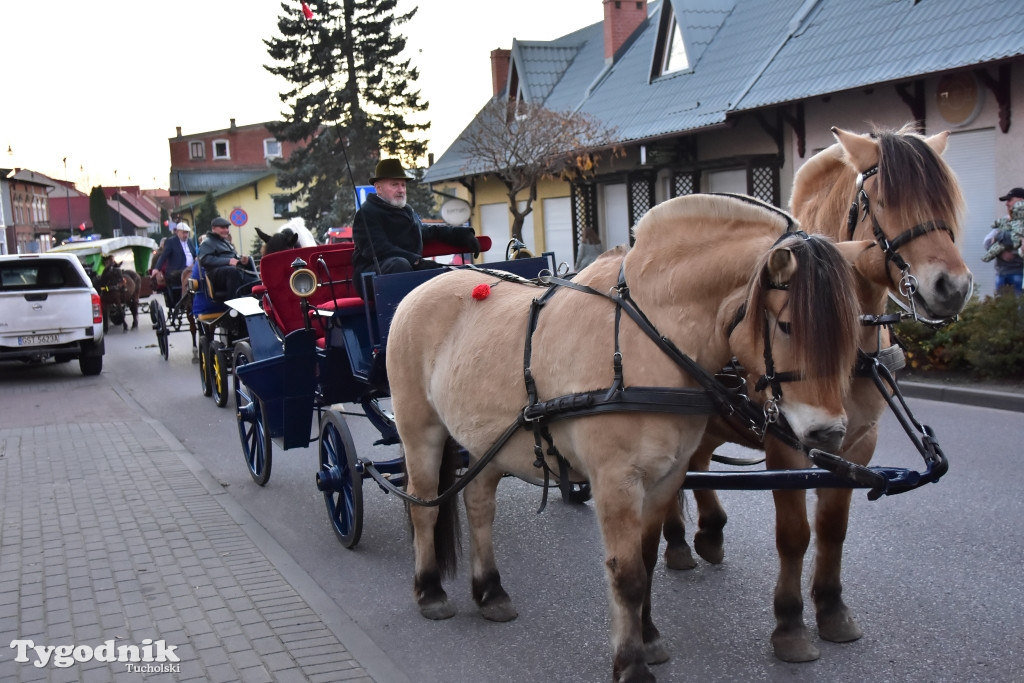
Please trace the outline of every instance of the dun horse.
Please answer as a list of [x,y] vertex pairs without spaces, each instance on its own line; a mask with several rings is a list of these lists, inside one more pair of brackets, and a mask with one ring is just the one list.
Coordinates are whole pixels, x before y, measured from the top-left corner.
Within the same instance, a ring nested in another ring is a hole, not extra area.
[[[959,236],[963,201],[955,176],[941,158],[948,136],[944,133],[925,138],[906,129],[882,130],[863,136],[833,128],[838,143],[812,157],[796,174],[790,208],[806,230],[819,231],[836,240],[873,239],[854,264],[858,297],[862,314],[882,315],[890,292],[919,317],[938,321],[953,317],[967,304],[972,288],[972,276],[954,242]],[[801,583],[803,560],[810,540],[805,491],[775,491],[776,533],[781,565],[773,601],[777,625],[771,637],[776,656],[788,662],[817,660],[819,653],[804,622]],[[818,489],[815,516],[816,553],[811,587],[820,638],[837,643],[857,640],[863,633],[843,600],[840,571],[852,492],[848,489]],[[848,460],[866,466],[876,447],[879,420],[887,405],[872,380],[862,376],[854,378],[844,404],[850,422],[840,455]],[[723,530],[727,518],[715,491],[694,491],[700,513],[693,548],[710,563],[723,561]],[[665,525],[666,563],[674,569],[695,567],[677,502]],[[716,417],[691,462],[691,469],[707,469],[714,449],[729,440],[755,448],[761,446]],[[898,347],[891,347],[886,329],[865,325],[858,336],[862,357],[903,360]],[[764,443],[768,469],[807,467],[804,457],[769,437]]]
[[[653,334],[622,314],[621,301],[560,286],[537,313],[534,333],[524,339],[537,289],[465,269],[442,274],[413,291],[399,305],[390,328],[386,360],[395,417],[404,448],[409,493],[424,500],[436,497],[455,441],[469,451],[471,462],[497,452],[464,489],[471,540],[472,592],[484,618],[501,622],[518,616],[500,580],[491,541],[496,488],[505,472],[534,482],[543,476],[535,464],[534,435],[521,428],[531,382],[538,401],[589,391],[608,397],[623,389],[694,388],[698,381],[661,350],[655,339],[668,338],[703,370],[716,370],[735,355],[749,368],[764,372],[768,357],[780,371],[798,371],[799,379],[787,385],[780,409],[797,437],[807,446],[836,449],[847,427],[842,401],[855,353],[856,309],[849,267],[831,240],[784,234],[794,224],[788,215],[753,200],[699,195],[674,199],[652,208],[635,228],[635,247],[610,251],[579,273],[573,283],[627,299],[656,330]],[[703,435],[709,411],[667,414],[650,405],[637,412],[612,411],[544,423],[552,442],[567,462],[571,480],[589,480],[604,541],[610,599],[614,678],[623,681],[652,680],[648,664],[668,659],[651,616],[651,586],[662,522],[684,479],[689,459]],[[415,556],[414,594],[423,615],[434,620],[454,615],[441,581],[455,569],[455,520],[451,499],[439,507],[411,505]],[[561,471],[553,455],[540,456],[549,472]],[[847,252],[859,253],[867,244],[846,244]],[[510,437],[498,451],[492,451],[502,435]],[[529,347],[529,370],[524,370],[524,347]]]
[[104,332],[108,329],[110,323],[123,326],[123,332],[128,330],[126,309],[130,309],[133,318],[132,329],[138,329],[138,313],[140,298],[141,278],[134,270],[124,269],[111,257],[106,257],[103,262],[105,267],[97,282],[97,289],[100,293],[104,314]]

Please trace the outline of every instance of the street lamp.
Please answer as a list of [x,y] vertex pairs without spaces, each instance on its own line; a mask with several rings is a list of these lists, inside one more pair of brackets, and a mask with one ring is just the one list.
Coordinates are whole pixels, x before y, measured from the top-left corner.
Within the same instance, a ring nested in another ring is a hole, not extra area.
[[67,212],[68,223],[69,237],[73,235],[73,231],[70,204],[70,188],[67,171],[67,157],[63,157],[63,161],[65,174],[65,182],[66,184],[65,189]]

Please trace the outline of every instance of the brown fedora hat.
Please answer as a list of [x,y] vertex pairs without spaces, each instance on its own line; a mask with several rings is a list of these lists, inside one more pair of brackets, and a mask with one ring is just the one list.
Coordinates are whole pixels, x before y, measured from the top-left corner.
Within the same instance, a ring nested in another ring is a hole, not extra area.
[[370,184],[373,184],[382,179],[398,179],[408,181],[412,179],[405,171],[399,159],[383,159],[376,164],[374,174],[370,179]]

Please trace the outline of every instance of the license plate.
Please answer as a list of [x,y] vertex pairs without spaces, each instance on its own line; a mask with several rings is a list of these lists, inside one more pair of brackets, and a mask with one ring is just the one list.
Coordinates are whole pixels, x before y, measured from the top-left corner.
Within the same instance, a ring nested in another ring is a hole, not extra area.
[[19,337],[19,346],[41,345],[57,343],[59,340],[59,334],[42,334],[40,335],[31,335]]

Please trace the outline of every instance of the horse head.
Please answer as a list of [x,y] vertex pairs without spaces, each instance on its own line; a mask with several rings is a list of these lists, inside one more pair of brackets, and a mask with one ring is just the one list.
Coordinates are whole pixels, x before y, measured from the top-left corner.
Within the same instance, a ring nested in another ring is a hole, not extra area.
[[746,371],[751,396],[765,407],[765,418],[771,421],[783,415],[797,437],[805,446],[837,452],[847,431],[843,399],[849,389],[850,371],[856,357],[859,327],[852,264],[869,242],[835,244],[825,237],[796,232],[783,235],[759,261],[738,309],[733,301],[722,309],[735,312],[726,329],[731,352]]
[[[630,292],[663,334],[676,341],[705,339],[691,349],[694,357],[704,368],[721,368],[733,357],[754,376],[754,391],[787,419],[798,439],[808,446],[834,450],[844,438],[846,419],[842,402],[856,354],[859,306],[854,295],[852,260],[866,248],[866,242],[850,243],[841,249],[829,239],[795,232],[796,224],[790,215],[749,197],[697,195],[670,200],[655,207],[636,225],[636,244],[624,261]],[[708,315],[679,316],[679,311],[698,311],[714,307]],[[714,330],[702,329],[710,317]],[[652,290],[642,284],[644,280],[656,285]]]
[[875,307],[883,305],[886,291],[917,317],[927,320],[947,320],[959,313],[970,298],[974,278],[955,243],[962,235],[961,219],[965,205],[956,177],[941,156],[947,144],[948,133],[940,133],[926,138],[905,127],[899,130],[878,130],[866,136],[832,128],[838,142],[813,158],[796,173],[791,207],[796,217],[838,240],[871,239],[877,248],[865,252],[858,261],[857,272],[875,289]]
[[315,246],[317,243],[312,233],[306,226],[303,218],[294,218],[281,226],[275,234],[268,234],[256,227],[257,234],[263,242],[262,255],[299,247]]

